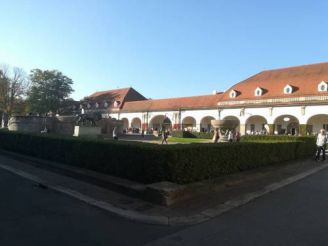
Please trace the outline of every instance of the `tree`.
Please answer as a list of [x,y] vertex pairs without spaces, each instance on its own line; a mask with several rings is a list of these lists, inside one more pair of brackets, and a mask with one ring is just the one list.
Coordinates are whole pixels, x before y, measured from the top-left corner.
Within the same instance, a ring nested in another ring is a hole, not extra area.
[[12,113],[21,113],[23,102],[23,98],[26,94],[29,85],[27,77],[25,73],[22,69],[18,68],[13,68],[11,72],[6,66],[0,67],[0,110],[2,113],[2,127],[6,126],[8,117],[12,115]]
[[56,70],[45,70],[35,69],[31,71],[30,78],[32,85],[30,90],[28,94],[28,100],[31,112],[36,112],[41,114],[45,114],[51,111],[54,113],[61,113],[61,110],[67,105],[67,101],[71,100],[68,96],[74,91],[71,86],[73,83],[72,79],[64,75],[60,72]]

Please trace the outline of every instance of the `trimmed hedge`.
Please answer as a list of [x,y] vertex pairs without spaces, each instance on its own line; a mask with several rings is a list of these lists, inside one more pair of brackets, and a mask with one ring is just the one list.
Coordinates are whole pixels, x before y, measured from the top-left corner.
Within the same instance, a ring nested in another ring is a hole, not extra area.
[[195,138],[208,139],[212,139],[214,134],[213,132],[209,133],[202,132],[198,132],[180,131],[175,131],[171,132],[171,134],[173,137],[184,138]]
[[145,183],[150,183],[162,181],[169,181],[183,184],[216,177],[222,175],[285,161],[308,157],[314,153],[315,145],[310,141],[300,141],[296,139],[286,142],[251,142],[208,144],[162,145],[120,141],[106,141],[81,139],[70,137],[64,137],[41,135],[33,135],[24,133],[0,131],[0,148],[11,151],[81,167]]
[[315,142],[316,140],[314,136],[298,136],[280,135],[244,135],[246,136],[242,136],[240,141],[243,142],[261,142],[268,141],[272,142],[277,141],[303,141],[315,144]]

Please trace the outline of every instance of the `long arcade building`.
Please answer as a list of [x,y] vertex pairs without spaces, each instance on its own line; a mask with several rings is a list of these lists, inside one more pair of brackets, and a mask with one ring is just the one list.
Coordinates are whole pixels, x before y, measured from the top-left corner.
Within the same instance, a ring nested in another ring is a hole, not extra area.
[[256,134],[266,132],[272,134],[296,134],[304,135],[315,134],[322,128],[328,129],[328,63],[315,64],[263,71],[236,84],[224,92],[215,92],[211,95],[161,99],[147,99],[132,88],[128,88],[97,92],[91,95],[86,103],[86,111],[100,111],[104,117],[110,117],[122,120],[126,129],[143,130],[159,129],[164,124],[172,129],[187,129],[193,131],[211,131],[210,120],[215,119],[229,119],[238,122],[237,130],[242,134]]

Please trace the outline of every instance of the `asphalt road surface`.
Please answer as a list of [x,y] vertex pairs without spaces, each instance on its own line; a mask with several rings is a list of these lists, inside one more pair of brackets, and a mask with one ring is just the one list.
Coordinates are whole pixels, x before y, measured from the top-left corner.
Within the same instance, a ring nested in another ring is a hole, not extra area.
[[189,246],[200,245],[205,246],[231,245],[268,246],[272,245],[295,246],[328,246],[328,168],[317,173],[256,200],[205,223],[194,226],[178,232],[165,238],[149,244],[153,246],[187,245]]
[[328,245],[328,169],[322,171],[302,180],[231,211],[205,223],[189,227],[174,227],[147,225],[126,220],[62,194],[35,185],[34,183],[0,169],[0,246],[22,245],[26,246],[51,245],[61,246],[70,245],[108,245],[112,246],[121,245],[161,245],[170,246],[185,245],[189,246],[196,245],[206,246],[211,245],[295,245],[299,246],[306,245]]
[[73,246],[93,246],[104,245],[108,246],[125,245],[144,245],[145,243],[174,232],[179,228],[141,224],[117,217],[108,212],[86,204],[80,201],[57,192],[39,187],[32,182],[0,169],[0,246],[64,246],[68,245]]

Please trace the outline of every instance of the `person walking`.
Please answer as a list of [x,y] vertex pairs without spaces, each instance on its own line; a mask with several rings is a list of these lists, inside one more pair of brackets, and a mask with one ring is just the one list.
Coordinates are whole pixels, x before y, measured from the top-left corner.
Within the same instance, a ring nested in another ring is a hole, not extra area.
[[231,142],[233,141],[233,132],[231,131],[229,131],[228,136],[228,141]]
[[323,129],[321,129],[320,132],[317,137],[316,143],[317,147],[315,159],[317,162],[320,158],[321,153],[322,151],[322,161],[326,160],[325,159],[325,152],[327,140],[327,135],[326,137],[325,130]]
[[239,130],[236,134],[236,141],[239,142],[240,140],[240,134]]
[[113,138],[114,140],[118,140],[118,130],[116,126],[115,126],[113,130]]
[[163,145],[165,141],[166,144],[168,144],[167,140],[168,136],[168,132],[164,130],[163,129],[162,136],[162,143]]

